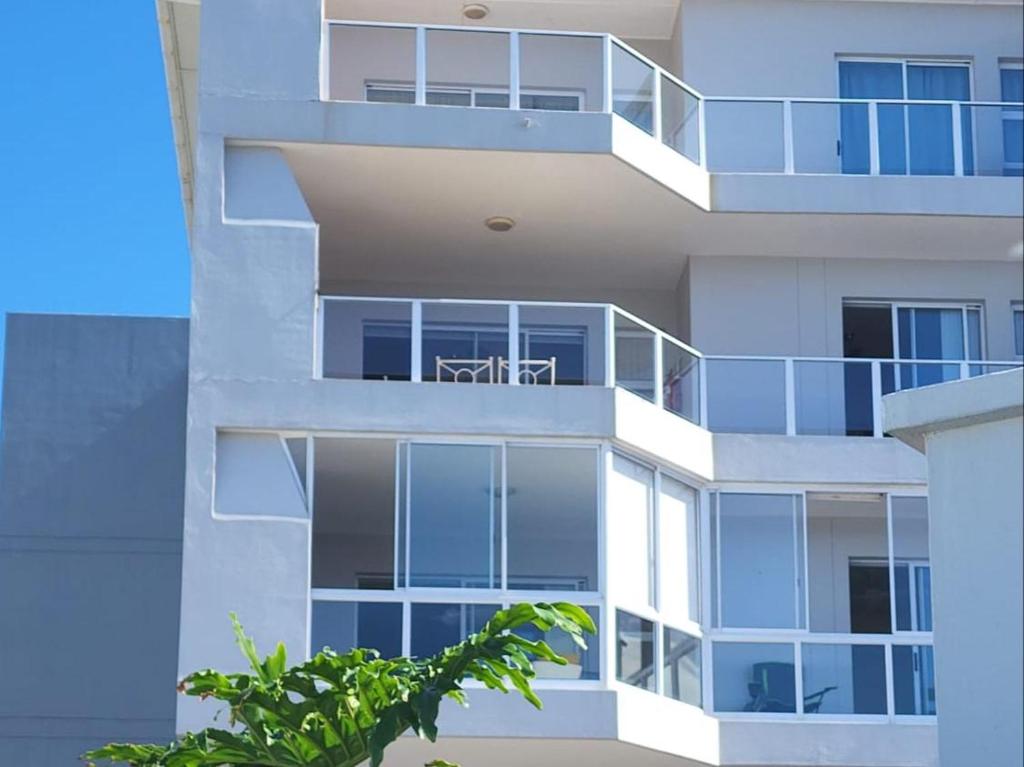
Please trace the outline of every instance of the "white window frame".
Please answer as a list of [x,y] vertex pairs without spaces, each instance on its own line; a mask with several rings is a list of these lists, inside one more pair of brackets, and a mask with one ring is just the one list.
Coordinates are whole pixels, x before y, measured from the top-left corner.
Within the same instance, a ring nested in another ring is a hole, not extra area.
[[[1017,110],[1011,110],[1004,108],[1001,111],[1002,122],[1013,121],[1017,122],[1024,121],[1024,108]],[[999,63],[1000,77],[1000,88],[1003,70],[1015,70],[1020,71],[1024,70],[1024,62],[1020,61],[1002,61]],[[1024,160],[1021,162],[1011,162],[1007,160],[1004,150],[1003,155],[1003,166],[1004,170],[1024,170]],[[1001,89],[1000,96],[1001,101],[1008,101]]]
[[[944,58],[940,56],[933,57],[911,58],[900,56],[843,55],[836,57],[836,95],[840,98],[841,91],[840,62],[883,63],[900,64],[902,72],[902,100],[908,100],[908,66],[963,66],[968,68],[969,102],[975,99],[975,77],[973,60],[960,57]],[[904,175],[912,175],[910,160],[910,134],[907,107],[903,107],[904,148]],[[977,131],[974,126],[976,121],[972,120],[971,145],[974,162],[974,174],[977,175],[978,168]],[[841,123],[837,130],[841,141]],[[836,117],[841,122],[841,114]]]
[[[987,358],[985,308],[983,303],[972,301],[961,302],[953,301],[909,301],[878,299],[843,299],[842,307],[858,306],[890,307],[892,320],[893,361],[912,361],[916,358],[900,358],[899,309],[957,309],[961,311],[964,345],[964,356],[962,360],[948,360],[950,364],[963,361],[984,362]],[[968,311],[976,310],[979,314],[980,342],[979,356],[976,361],[969,356],[969,327],[967,319]]]
[[[509,109],[509,107],[480,107],[476,105],[477,95],[511,95],[510,87],[506,86],[484,86],[453,84],[449,84],[438,86],[428,84],[427,92],[450,93],[464,93],[469,95],[470,101],[468,108],[480,108]],[[577,106],[576,112],[583,111],[584,92],[580,90],[568,89],[553,89],[519,88],[520,96],[557,96],[571,98],[575,98]],[[369,101],[368,95],[371,89],[389,90],[415,93],[415,86],[406,82],[366,81],[364,85],[364,100]],[[542,110],[546,111],[566,111],[570,112],[574,110]],[[434,106],[449,106],[447,105],[430,105]]]

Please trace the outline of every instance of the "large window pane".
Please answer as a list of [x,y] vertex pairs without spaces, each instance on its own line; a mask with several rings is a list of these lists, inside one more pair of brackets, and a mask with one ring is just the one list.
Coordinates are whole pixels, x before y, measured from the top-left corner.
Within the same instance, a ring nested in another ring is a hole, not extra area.
[[708,427],[712,432],[729,433],[754,433],[785,434],[786,428],[785,366],[783,360],[731,359],[708,359],[706,363],[707,373]]
[[613,456],[613,469],[608,481],[609,486],[606,507],[608,540],[614,543],[608,548],[609,566],[609,586],[625,604],[654,605],[653,504],[654,471],[620,455]]
[[669,619],[699,621],[699,540],[697,494],[692,488],[663,474],[660,481],[659,508],[659,523],[660,607],[661,613]]
[[807,494],[808,557],[808,580],[810,615],[809,627],[811,631],[835,633],[888,633],[890,620],[888,581],[888,543],[885,499],[879,494],[834,495]]
[[891,501],[894,567],[894,590],[896,625],[897,631],[932,631],[931,589],[927,498],[921,497],[893,497]]
[[662,346],[663,363],[662,378],[663,404],[666,409],[694,423],[699,421],[700,404],[699,369],[698,358],[682,347],[667,339],[663,339]]
[[[555,629],[549,632],[543,632],[531,624],[518,628],[515,633],[531,641],[543,640],[558,654],[567,661],[566,666],[543,660],[534,660],[534,669],[540,679],[572,679],[595,680],[600,679],[600,638],[598,634],[585,635],[584,639],[587,644],[587,649],[583,650],[563,631]],[[595,626],[600,626],[599,609],[595,607],[584,607],[586,611],[594,622]]]
[[722,493],[717,498],[721,623],[723,627],[748,628],[801,628],[803,623],[803,531],[799,496]]
[[848,645],[803,643],[802,650],[803,686],[804,694],[804,714],[872,714],[883,715],[887,712],[886,694],[885,649],[884,645]]
[[473,304],[425,303],[423,307],[422,375],[424,381],[437,381],[469,383],[496,383],[507,379],[501,374],[502,362],[508,360],[508,310],[506,306]]
[[319,438],[315,440],[314,463],[315,467],[314,484],[312,583],[314,588],[392,589],[394,585],[395,441],[383,439],[347,439]]
[[[839,89],[841,99],[905,99],[903,66],[900,62],[839,61]],[[867,104],[847,104],[841,108],[841,141],[842,169],[844,173],[867,174],[870,169],[869,109]],[[880,172],[884,174],[906,174],[905,109],[903,105],[882,104],[878,106],[878,145]]]
[[499,456],[496,447],[474,445],[436,445],[414,444],[410,446],[409,514],[410,518],[410,563],[409,586],[495,588],[499,586],[500,526]]
[[646,132],[653,133],[653,93],[655,72],[653,68],[615,43],[612,47],[613,111]]
[[794,647],[788,644],[715,642],[713,646],[714,711],[723,712],[796,713],[796,701]]
[[637,323],[616,312],[615,317],[615,354],[616,384],[649,400],[654,401],[654,370],[655,334]]
[[472,634],[478,632],[500,607],[495,604],[424,604],[411,604],[411,657],[423,658],[431,656],[445,648],[459,643]]
[[356,301],[323,299],[323,356],[322,371],[325,378],[376,380],[410,380],[411,362],[411,306],[408,302]]
[[311,653],[318,653],[325,647],[329,647],[336,652],[343,653],[355,648],[372,649],[378,650],[383,658],[393,658],[402,655],[402,605],[397,603],[386,603],[314,601],[312,606]]
[[666,626],[663,630],[664,664],[663,675],[665,695],[676,700],[699,707],[702,705],[701,659],[701,639]]
[[597,450],[588,448],[572,448],[517,446],[507,449],[507,535],[508,588],[513,589],[583,591],[598,591],[598,499]]
[[895,713],[899,715],[933,715],[937,714],[935,692],[934,667],[934,652],[932,647],[927,645],[894,645],[892,649],[893,657],[893,678]]
[[656,684],[654,658],[654,626],[652,622],[622,611],[616,611],[616,672],[618,681],[654,692]]
[[[524,305],[519,308],[520,335],[519,346],[520,365],[519,380],[523,384],[592,385],[603,385],[605,377],[604,339],[605,335],[604,312],[601,308]],[[509,380],[510,374],[505,370],[501,380]]]

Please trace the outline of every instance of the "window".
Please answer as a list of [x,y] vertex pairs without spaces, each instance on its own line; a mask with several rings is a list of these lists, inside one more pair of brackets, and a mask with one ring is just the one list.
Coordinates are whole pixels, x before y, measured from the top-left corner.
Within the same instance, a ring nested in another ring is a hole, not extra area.
[[702,703],[701,658],[701,640],[684,632],[665,626],[663,630],[663,659],[664,694],[673,699],[699,707]]
[[[430,105],[497,108],[509,108],[509,94],[507,89],[486,90],[468,87],[458,87],[444,88],[429,86],[426,91],[426,103]],[[520,93],[520,109],[525,110],[554,111],[581,111],[581,95],[577,93],[551,92],[542,90],[530,91],[523,89]],[[415,104],[415,87],[407,84],[366,84],[366,101],[376,103],[392,103]]]
[[654,623],[621,610],[616,612],[616,673],[618,681],[654,692],[656,683],[654,659]]
[[[550,661],[531,659],[538,677],[542,679],[585,680],[596,680],[600,678],[599,655],[599,637],[591,634],[585,638],[587,646],[585,650],[579,647],[568,634],[557,629],[545,633],[530,623],[517,629],[515,633],[531,641],[544,640],[552,650],[568,662],[564,666]],[[593,606],[584,608],[594,622],[595,626],[600,626],[599,610]]]
[[326,646],[339,653],[344,653],[356,648],[377,649],[383,658],[394,658],[402,655],[402,605],[397,603],[380,603],[317,601],[312,604],[311,651],[316,654]]
[[801,497],[796,495],[717,493],[715,497],[717,552],[715,567],[717,574],[718,625],[722,627],[794,629],[804,627],[804,536]]
[[432,656],[444,648],[457,644],[465,639],[471,634],[478,632],[500,607],[495,604],[441,604],[433,603],[415,604],[411,604],[411,656],[421,658]]
[[[1024,176],[1024,107],[1016,106],[1002,108],[1003,140],[1003,173],[1008,176]],[[1020,104],[1024,99],[1024,64],[1018,63],[1002,63],[1000,67],[1002,101]]]
[[654,485],[654,470],[615,453],[612,464],[612,473],[608,480],[607,516],[608,538],[615,543],[609,547],[609,584],[620,596],[623,603],[647,606],[656,606],[655,584]]
[[796,713],[796,684],[794,646],[790,644],[741,642],[715,642],[713,646],[714,698],[714,710],[720,712],[789,713]]
[[[954,157],[951,106],[943,104],[879,104],[877,114],[879,169],[880,174],[949,175],[954,174]],[[933,101],[971,101],[971,68],[969,62],[955,61],[842,59],[838,62],[839,98]],[[870,171],[869,109],[867,104],[844,104],[841,109],[841,137],[839,148],[844,173],[865,174]],[[970,110],[962,110],[963,169],[966,176],[974,173],[972,119]]]
[[1024,303],[1017,302],[1012,305],[1012,315],[1015,355],[1018,357],[1024,357]]
[[658,507],[659,582],[661,615],[676,620],[688,620],[699,623],[700,584],[699,579],[699,516],[697,506],[697,493],[690,487],[662,473],[659,482]]

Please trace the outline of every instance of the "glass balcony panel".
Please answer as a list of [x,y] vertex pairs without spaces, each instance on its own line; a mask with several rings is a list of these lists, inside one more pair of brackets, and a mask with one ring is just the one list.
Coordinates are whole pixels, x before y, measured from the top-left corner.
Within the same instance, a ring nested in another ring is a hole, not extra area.
[[[953,108],[950,104],[910,104],[905,107],[907,116],[909,166],[911,175],[954,175],[954,161]],[[968,108],[961,112],[961,126],[963,154],[964,175],[974,175],[972,114]]]
[[312,584],[314,588],[394,589],[395,533],[395,441],[386,439],[336,438],[317,438],[314,443],[314,488],[312,564]]
[[1021,367],[1021,363],[1011,363],[995,364],[988,363],[984,364],[973,364],[969,366],[969,376],[973,377],[1012,370]]
[[616,672],[618,681],[654,692],[656,684],[654,650],[654,623],[621,610],[616,612]]
[[413,603],[411,607],[410,643],[410,656],[417,658],[431,657],[445,648],[460,643],[470,635],[481,630],[486,622],[501,608],[499,604],[481,604]]
[[598,112],[603,110],[603,40],[598,37],[559,35],[520,34],[520,108],[533,110]]
[[881,362],[881,369],[883,394],[937,384],[945,382],[959,380],[961,376],[961,367],[959,362],[908,362],[895,363]]
[[615,354],[616,384],[650,401],[654,400],[654,377],[655,333],[617,312],[615,312]]
[[[841,124],[841,106],[835,103],[792,102],[793,159],[795,172],[809,174],[838,174],[843,172],[842,164],[840,128]],[[863,172],[867,172],[869,168],[865,167]]]
[[780,643],[714,642],[713,647],[714,710],[718,712],[786,713],[796,713],[795,658],[793,645]]
[[507,380],[503,365],[507,365],[509,333],[507,305],[443,303],[425,302],[422,311],[423,329],[422,350],[422,380],[465,383],[497,383]]
[[893,496],[891,501],[895,590],[896,631],[932,631],[932,622],[928,505],[926,497],[905,497]]
[[323,378],[367,380],[410,380],[411,362],[411,302],[400,302],[323,299]]
[[806,715],[846,714],[885,715],[887,711],[885,645],[852,645],[805,643],[802,645],[803,709]]
[[402,656],[402,604],[395,603],[314,601],[312,605],[311,640],[311,653],[316,653],[328,647],[338,653],[346,653],[355,648],[376,649],[384,659]]
[[497,588],[500,584],[500,454],[493,446],[442,444],[411,444],[409,452],[409,527],[410,586],[457,588]]
[[[586,649],[581,648],[572,641],[568,634],[557,629],[545,633],[531,624],[516,629],[515,633],[531,641],[543,640],[559,655],[568,662],[563,666],[550,661],[531,659],[538,679],[583,680],[598,680],[600,676],[600,635],[585,635]],[[599,607],[583,607],[596,625],[600,626]]]
[[700,418],[700,396],[699,361],[697,357],[674,342],[664,337],[662,341],[662,380],[663,406],[668,410],[694,423],[698,423]]
[[426,33],[426,104],[445,106],[470,106],[500,108],[509,108],[509,37],[508,33],[453,30],[428,29]]
[[714,432],[784,434],[786,429],[785,363],[781,360],[733,359],[707,359],[708,429]]
[[726,101],[708,100],[705,105],[707,162],[709,171],[715,172],[780,173],[785,169],[785,151],[783,129],[783,108],[781,102],[763,101]]
[[613,43],[611,56],[613,99],[613,111],[647,133],[653,134],[653,97],[655,69],[619,45]]
[[891,633],[888,560],[888,530],[885,498],[879,494],[830,494],[808,493],[806,497],[807,508],[809,627],[812,632],[843,633]]
[[701,640],[684,632],[666,626],[663,630],[664,664],[663,675],[665,696],[698,707],[702,707],[701,648]]
[[[974,155],[974,175],[995,176],[1024,176],[1024,106],[963,106],[964,121],[973,128],[973,132],[965,141],[965,151]],[[968,169],[965,161],[965,174]],[[973,147],[969,142],[973,139]]]
[[695,163],[700,164],[700,146],[699,99],[676,82],[662,75],[661,86],[661,120],[662,140],[665,144]]
[[332,24],[330,28],[330,46],[329,99],[344,101],[366,101],[392,103],[413,103],[416,74],[416,31],[411,28]]
[[513,589],[571,591],[598,591],[598,454],[595,449],[528,446],[509,446],[507,450],[507,548],[508,588]]
[[718,493],[717,498],[717,523],[720,581],[721,626],[732,628],[766,628],[787,629],[802,628],[804,599],[803,560],[804,540],[800,497],[793,495]]
[[[605,373],[605,331],[604,309],[596,307],[544,306],[531,304],[519,307],[519,379],[521,384],[560,385],[604,385]],[[502,381],[508,381],[510,376],[507,370],[502,375]]]
[[870,362],[820,361],[796,360],[794,364],[795,403],[796,411],[796,433],[804,435],[873,436],[874,410],[871,377],[871,366]]
[[915,716],[924,715],[933,715],[937,713],[935,693],[934,664],[934,651],[931,645],[893,645],[892,650],[893,679],[895,714]]

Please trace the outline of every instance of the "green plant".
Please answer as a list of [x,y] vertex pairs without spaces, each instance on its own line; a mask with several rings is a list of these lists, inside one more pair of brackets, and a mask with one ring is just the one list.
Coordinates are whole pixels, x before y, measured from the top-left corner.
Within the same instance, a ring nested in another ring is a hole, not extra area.
[[[564,665],[566,661],[543,641],[530,641],[513,632],[528,623],[543,631],[562,630],[581,648],[585,648],[583,633],[597,631],[584,609],[570,603],[521,604],[496,613],[479,632],[427,659],[382,659],[375,650],[357,649],[341,655],[326,649],[305,663],[288,669],[283,643],[261,662],[254,644],[232,614],[237,643],[251,666],[251,673],[225,674],[210,669],[188,675],[178,687],[183,694],[223,701],[229,706],[231,730],[211,728],[187,734],[168,746],[112,744],[84,755],[86,759],[125,763],[138,767],[219,767],[230,764],[251,767],[356,767],[369,759],[371,767],[380,765],[385,748],[410,729],[433,742],[437,737],[436,717],[444,697],[466,705],[462,681],[475,678],[488,688],[508,692],[510,685],[538,709],[542,703],[530,686],[534,673],[531,658]],[[436,760],[436,767],[454,766]]]

